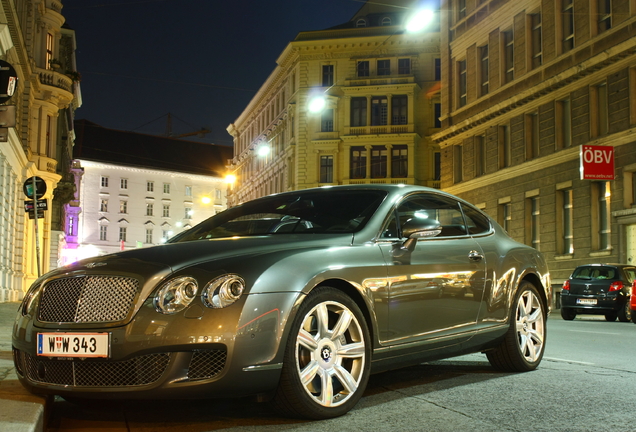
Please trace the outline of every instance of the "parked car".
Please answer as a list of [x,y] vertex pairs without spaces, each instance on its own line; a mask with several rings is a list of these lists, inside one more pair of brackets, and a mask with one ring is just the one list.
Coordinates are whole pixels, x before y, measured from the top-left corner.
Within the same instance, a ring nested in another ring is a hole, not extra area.
[[589,314],[604,315],[607,321],[614,321],[618,318],[622,322],[629,322],[632,315],[629,303],[632,285],[636,277],[636,267],[632,265],[614,264],[589,264],[576,267],[569,279],[564,282],[561,293],[561,317],[566,320],[573,320],[577,314]]
[[632,290],[630,298],[630,305],[631,319],[634,324],[636,324],[636,280],[635,280],[632,285]]
[[[348,412],[363,395],[370,373],[473,352],[484,352],[495,370],[528,371],[537,368],[544,354],[551,287],[548,269],[541,253],[510,238],[493,220],[469,203],[435,189],[401,185],[365,185],[311,189],[268,196],[229,209],[170,239],[167,244],[92,258],[53,271],[39,278],[27,293],[18,314],[12,338],[16,370],[22,384],[32,392],[59,395],[71,401],[110,398],[184,398],[258,395],[291,416],[315,419],[335,417]],[[471,286],[461,295],[439,295],[442,283]]]

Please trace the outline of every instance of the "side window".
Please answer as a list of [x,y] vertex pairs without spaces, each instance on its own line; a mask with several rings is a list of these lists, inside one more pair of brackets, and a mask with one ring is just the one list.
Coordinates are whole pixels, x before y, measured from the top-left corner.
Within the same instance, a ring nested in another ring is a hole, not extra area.
[[627,277],[628,282],[632,283],[636,277],[636,268],[625,268],[624,271]]
[[469,234],[480,234],[487,233],[490,229],[490,225],[489,221],[487,217],[477,210],[469,206],[463,205],[462,207],[466,221],[466,224]]
[[463,236],[467,234],[463,216],[458,202],[449,197],[433,194],[420,194],[409,197],[397,207],[398,226],[401,227],[408,221],[413,218],[428,219],[434,219],[440,222],[442,230],[436,238],[443,237]]

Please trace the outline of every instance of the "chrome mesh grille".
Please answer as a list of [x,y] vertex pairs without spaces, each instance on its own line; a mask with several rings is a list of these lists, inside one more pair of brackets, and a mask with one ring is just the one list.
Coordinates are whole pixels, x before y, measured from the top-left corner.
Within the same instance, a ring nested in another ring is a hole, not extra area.
[[189,365],[188,378],[193,381],[211,378],[221,372],[225,365],[226,359],[226,350],[212,350],[208,351],[194,351]]
[[47,384],[80,387],[119,387],[140,386],[154,383],[162,376],[168,365],[170,358],[170,353],[159,353],[136,357],[125,361],[92,361],[44,359],[24,354],[26,367],[26,376],[30,381]]
[[83,276],[53,280],[45,286],[40,302],[38,319],[43,322],[83,323],[98,322],[114,322],[124,320],[128,314],[138,289],[139,283],[138,279],[113,276]]

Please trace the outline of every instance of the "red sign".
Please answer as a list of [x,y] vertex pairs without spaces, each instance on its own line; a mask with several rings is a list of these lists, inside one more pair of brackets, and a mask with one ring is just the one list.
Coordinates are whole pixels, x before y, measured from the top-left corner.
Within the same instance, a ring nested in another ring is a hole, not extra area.
[[608,146],[581,145],[580,160],[581,179],[586,180],[615,180],[614,154],[614,147]]

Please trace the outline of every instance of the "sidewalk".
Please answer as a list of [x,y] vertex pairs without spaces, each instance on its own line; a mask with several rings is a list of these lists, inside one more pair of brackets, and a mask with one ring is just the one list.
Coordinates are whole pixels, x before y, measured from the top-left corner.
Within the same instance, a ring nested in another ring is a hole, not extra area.
[[45,398],[30,394],[19,382],[16,375],[12,357],[11,336],[13,323],[20,303],[14,302],[0,303],[0,432],[44,432],[44,424]]

